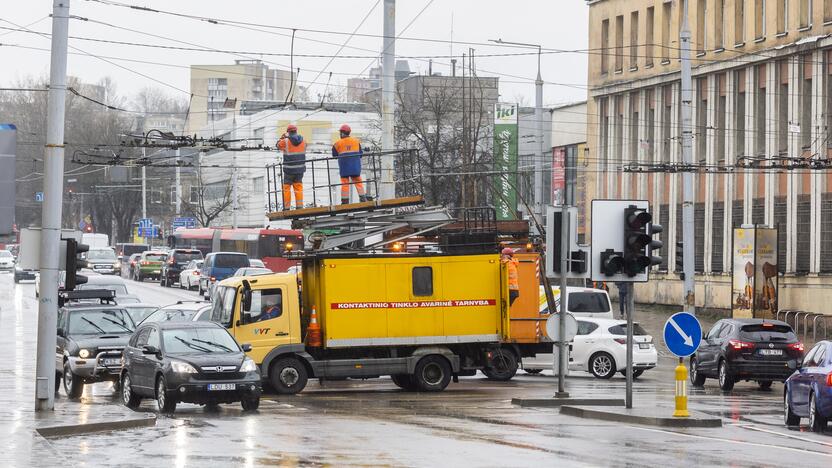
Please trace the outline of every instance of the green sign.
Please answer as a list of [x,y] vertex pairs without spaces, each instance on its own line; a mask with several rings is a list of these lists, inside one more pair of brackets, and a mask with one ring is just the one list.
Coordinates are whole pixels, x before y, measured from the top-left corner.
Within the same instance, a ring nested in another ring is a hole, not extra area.
[[518,151],[518,108],[516,104],[496,103],[495,107],[494,136],[494,169],[495,173],[493,186],[495,191],[494,196],[494,203],[497,220],[512,220],[517,219],[517,173]]

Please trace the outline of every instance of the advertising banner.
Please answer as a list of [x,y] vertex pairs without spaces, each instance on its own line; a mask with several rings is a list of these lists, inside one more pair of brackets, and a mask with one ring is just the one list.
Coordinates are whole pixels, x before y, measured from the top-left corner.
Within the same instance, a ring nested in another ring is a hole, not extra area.
[[564,201],[565,197],[566,160],[566,148],[564,147],[553,148],[552,181],[552,196],[551,200],[553,205],[562,205]]
[[512,220],[517,219],[517,171],[518,149],[518,108],[516,104],[495,103],[494,140],[493,148],[494,158],[494,203],[497,220]]
[[732,317],[737,318],[773,318],[777,310],[778,305],[777,230],[773,228],[735,228],[733,233],[732,264]]
[[16,198],[15,175],[16,147],[17,142],[16,127],[12,124],[0,124],[0,235],[8,235],[12,233],[15,215],[15,202]]

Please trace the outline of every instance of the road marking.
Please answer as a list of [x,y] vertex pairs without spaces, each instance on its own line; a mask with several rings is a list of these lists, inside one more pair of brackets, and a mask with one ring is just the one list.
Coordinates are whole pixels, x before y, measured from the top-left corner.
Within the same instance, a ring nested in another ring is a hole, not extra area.
[[684,342],[686,346],[693,347],[693,340],[691,336],[687,335],[683,329],[672,319],[669,319],[669,321],[672,326],[677,332],[681,336],[684,338]]
[[804,437],[798,436],[783,432],[776,431],[765,429],[751,425],[747,425],[739,424],[735,427],[740,427],[744,429],[767,433],[775,435],[789,438],[802,441],[821,445],[825,446],[832,447],[832,443],[825,442],[819,441]]
[[832,453],[828,453],[805,449],[776,445],[753,442],[727,439],[721,438],[690,434],[667,430],[649,428],[637,426],[629,426],[629,427],[646,431],[664,433],[683,437],[710,440],[720,442],[747,445],[768,448],[772,448],[793,451],[805,454],[807,453],[832,458]]

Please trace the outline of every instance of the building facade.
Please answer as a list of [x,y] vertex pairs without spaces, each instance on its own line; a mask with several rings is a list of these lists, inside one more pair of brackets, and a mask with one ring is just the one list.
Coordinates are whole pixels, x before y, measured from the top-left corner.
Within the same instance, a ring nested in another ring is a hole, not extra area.
[[226,65],[190,65],[190,90],[192,94],[186,132],[192,134],[200,130],[206,125],[232,116],[242,100],[285,100],[289,93],[290,87],[297,93],[297,74],[286,70],[273,69],[259,60],[236,60],[234,64]]
[[[732,229],[749,223],[779,228],[780,307],[824,312],[832,291],[832,198],[830,173],[819,170],[783,170],[735,169],[736,163],[796,162],[829,158],[832,138],[832,0],[687,0],[689,23],[692,36],[693,94],[693,160],[704,168],[695,174],[695,236],[697,283],[696,302],[699,307],[730,308],[731,298]],[[681,160],[679,33],[682,15],[681,0],[590,0],[590,17],[589,55],[588,136],[590,168],[587,198],[649,198],[655,216],[666,229],[662,234],[664,263],[656,269],[655,281],[637,287],[637,301],[682,304],[682,284],[675,270],[675,243],[681,240],[681,174],[660,170]],[[624,168],[633,165],[644,168],[651,163],[661,172],[626,172]]]
[[577,230],[579,244],[588,241],[588,227],[585,213],[588,205],[587,190],[588,171],[583,170],[588,167],[587,130],[587,102],[583,101],[554,107],[548,111],[550,120],[552,156],[551,171],[544,173],[544,188],[548,186],[552,190],[546,190],[548,198],[546,202],[557,205],[565,198],[568,204],[578,206],[578,223]]

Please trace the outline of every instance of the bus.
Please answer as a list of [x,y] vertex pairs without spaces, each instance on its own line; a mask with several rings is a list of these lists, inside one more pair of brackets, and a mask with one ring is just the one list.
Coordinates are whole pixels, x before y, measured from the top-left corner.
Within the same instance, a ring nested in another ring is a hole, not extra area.
[[286,272],[289,267],[297,265],[297,261],[285,259],[282,254],[287,250],[303,247],[303,233],[299,230],[250,228],[177,228],[168,238],[168,245],[172,248],[191,248],[200,250],[205,255],[212,252],[234,252],[245,253],[252,259],[261,259],[267,268],[275,272]]

